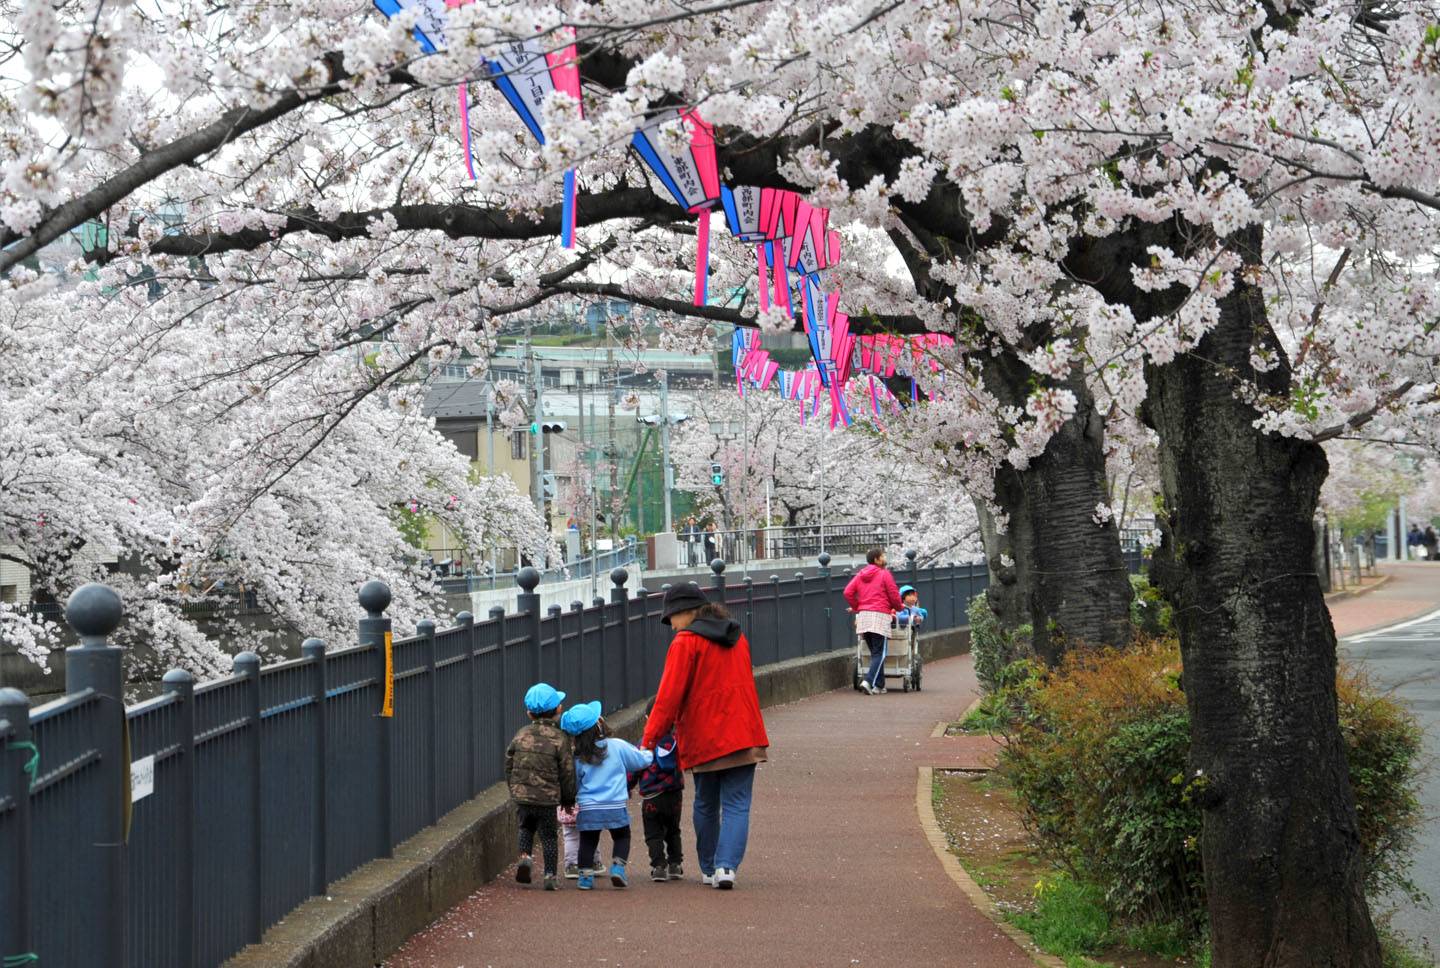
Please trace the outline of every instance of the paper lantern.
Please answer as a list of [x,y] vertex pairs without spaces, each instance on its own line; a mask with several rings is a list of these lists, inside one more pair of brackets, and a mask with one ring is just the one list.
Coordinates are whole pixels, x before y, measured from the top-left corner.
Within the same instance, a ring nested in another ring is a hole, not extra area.
[[[705,305],[707,300],[710,212],[720,201],[721,193],[712,127],[693,108],[666,109],[651,118],[633,135],[632,144],[681,208],[697,216],[697,247],[694,294],[694,305]],[[678,119],[688,134],[688,147],[674,152],[668,147],[660,129]]]

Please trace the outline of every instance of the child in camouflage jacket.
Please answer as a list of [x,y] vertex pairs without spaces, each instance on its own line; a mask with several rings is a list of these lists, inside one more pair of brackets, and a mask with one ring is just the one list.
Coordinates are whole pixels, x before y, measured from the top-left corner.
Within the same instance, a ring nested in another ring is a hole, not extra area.
[[565,694],[544,683],[537,683],[526,692],[525,703],[531,721],[517,732],[506,752],[505,772],[510,794],[517,808],[519,860],[515,879],[521,883],[531,883],[532,853],[534,837],[539,834],[544,858],[544,890],[558,889],[557,807],[573,808],[576,798],[577,781],[571,738],[559,728],[558,719]]

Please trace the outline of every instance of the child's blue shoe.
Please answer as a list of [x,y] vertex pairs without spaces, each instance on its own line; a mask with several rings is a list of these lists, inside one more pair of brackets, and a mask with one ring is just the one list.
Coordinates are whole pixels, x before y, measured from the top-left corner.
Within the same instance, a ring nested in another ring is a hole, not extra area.
[[591,890],[594,886],[594,877],[592,872],[587,869],[582,871],[579,875],[577,881],[577,888],[580,890]]
[[619,860],[615,860],[610,868],[610,876],[613,886],[623,888],[628,886],[628,880],[626,874],[625,862]]

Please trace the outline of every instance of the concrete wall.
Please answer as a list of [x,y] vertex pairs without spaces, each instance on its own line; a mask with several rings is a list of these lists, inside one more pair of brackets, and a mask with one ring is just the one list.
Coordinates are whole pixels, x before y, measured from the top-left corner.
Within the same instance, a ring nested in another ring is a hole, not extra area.
[[[374,861],[330,886],[327,896],[311,898],[266,932],[262,943],[250,946],[229,962],[226,968],[356,968],[380,963],[416,932],[421,931],[476,890],[508,869],[515,857],[515,819],[504,783],[495,785],[394,849],[394,858]],[[754,678],[762,707],[779,705],[850,685],[854,651],[844,650],[757,668]],[[960,627],[921,635],[924,658],[930,660],[962,654],[969,651],[969,629]],[[644,701],[606,718],[615,734],[634,742],[642,735]]]

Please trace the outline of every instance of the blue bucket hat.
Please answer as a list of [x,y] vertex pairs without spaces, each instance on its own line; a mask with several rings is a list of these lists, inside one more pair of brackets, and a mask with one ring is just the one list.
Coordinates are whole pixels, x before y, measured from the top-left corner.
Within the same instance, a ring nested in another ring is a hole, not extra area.
[[529,687],[525,695],[524,700],[527,711],[533,714],[540,714],[554,710],[565,700],[566,693],[557,691],[549,684],[542,682]]
[[901,598],[910,593],[917,591],[914,587],[907,584],[900,587],[898,591]]
[[579,735],[594,726],[601,719],[602,709],[602,703],[597,700],[573,706],[563,714],[560,725],[563,731],[572,735]]

